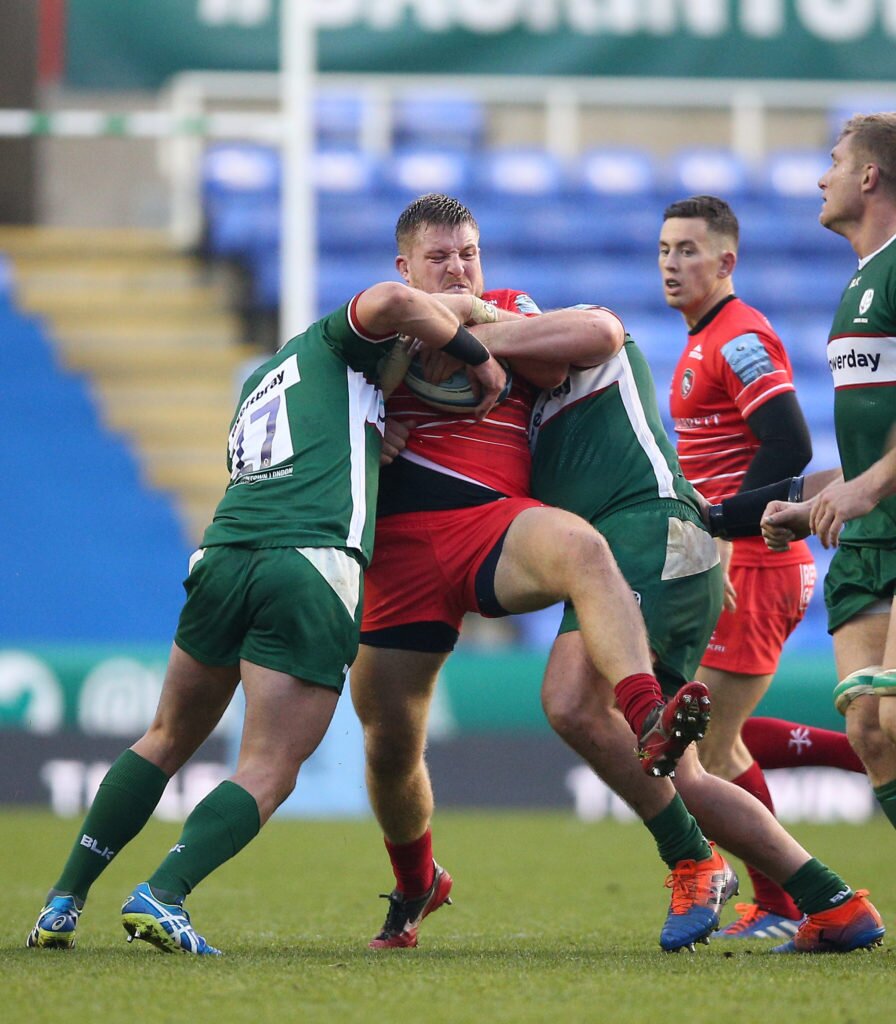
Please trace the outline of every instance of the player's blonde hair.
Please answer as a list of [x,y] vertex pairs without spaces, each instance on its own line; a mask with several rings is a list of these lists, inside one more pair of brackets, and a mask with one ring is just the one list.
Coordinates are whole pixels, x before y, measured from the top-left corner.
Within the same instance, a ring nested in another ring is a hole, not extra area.
[[857,163],[873,163],[877,166],[883,188],[892,198],[896,199],[896,111],[861,114],[855,114],[847,120],[839,134],[838,141],[848,136],[852,138],[852,151]]

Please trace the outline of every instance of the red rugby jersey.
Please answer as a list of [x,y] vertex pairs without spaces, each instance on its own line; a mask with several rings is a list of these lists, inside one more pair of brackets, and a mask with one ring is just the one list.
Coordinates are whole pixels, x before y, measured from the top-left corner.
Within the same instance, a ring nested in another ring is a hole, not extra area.
[[[709,319],[689,333],[688,342],[675,370],[670,387],[670,409],[678,439],[678,454],[684,476],[713,504],[737,492],[760,442],[745,421],[754,411],[776,395],[795,390],[790,362],[781,340],[763,314],[735,297],[721,305]],[[761,538],[750,538],[736,543],[735,558],[743,564],[767,560],[768,550]],[[809,555],[804,541],[776,558],[776,564],[801,561]]]
[[[479,422],[467,415],[441,412],[425,404],[401,384],[386,402],[386,415],[401,420],[412,420],[417,424],[400,456],[428,469],[487,487],[508,496],[528,496],[530,484],[530,455],[528,443],[528,427],[535,391],[527,382],[515,375],[508,397]],[[503,289],[484,292],[483,300],[504,309],[535,316],[541,311],[525,292]]]

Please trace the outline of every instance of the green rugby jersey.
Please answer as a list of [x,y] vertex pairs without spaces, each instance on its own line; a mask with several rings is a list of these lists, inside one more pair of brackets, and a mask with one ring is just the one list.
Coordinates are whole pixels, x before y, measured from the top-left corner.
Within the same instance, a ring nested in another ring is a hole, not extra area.
[[658,498],[683,501],[699,510],[695,491],[682,474],[674,449],[665,432],[659,413],[652,376],[644,356],[629,335],[618,354],[600,367],[573,370],[562,386],[541,393],[534,406],[529,439],[533,451],[532,495],[545,503],[561,507],[594,522],[621,509]]
[[202,540],[202,546],[237,544],[253,548],[296,546],[349,548],[358,553],[366,566],[372,551],[384,410],[382,395],[376,383],[378,363],[391,346],[374,343],[352,319],[350,303],[315,323],[287,343],[250,376],[243,387],[229,433],[227,462],[232,477]]
[[[843,293],[830,331],[827,352],[835,389],[834,418],[839,453],[845,479],[850,480],[863,472],[883,455],[896,419],[896,241],[895,237],[874,254],[860,261],[859,267]],[[884,500],[870,513],[846,524],[840,539],[842,545],[892,547],[896,541],[896,500],[895,496]]]

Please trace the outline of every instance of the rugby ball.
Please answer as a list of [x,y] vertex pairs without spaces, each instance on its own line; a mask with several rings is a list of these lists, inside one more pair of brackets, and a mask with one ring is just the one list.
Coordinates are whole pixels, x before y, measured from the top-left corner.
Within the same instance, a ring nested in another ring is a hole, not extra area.
[[[438,383],[430,382],[425,379],[422,365],[416,357],[411,363],[404,378],[404,383],[411,392],[422,401],[436,409],[447,412],[462,412],[475,409],[480,400],[473,388],[465,370],[461,368],[451,375],[448,379]],[[512,374],[507,361],[499,360],[506,373],[506,382],[498,398],[498,402],[504,401],[509,393],[512,385]]]

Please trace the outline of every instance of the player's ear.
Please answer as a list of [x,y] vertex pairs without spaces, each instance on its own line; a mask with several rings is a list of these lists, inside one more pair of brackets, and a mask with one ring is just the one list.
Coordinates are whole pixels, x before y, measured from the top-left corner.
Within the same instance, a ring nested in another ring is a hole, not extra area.
[[866,191],[871,191],[878,185],[881,179],[880,170],[878,165],[873,163],[868,163],[863,166],[862,172],[861,187]]
[[395,263],[396,268],[403,279],[408,283],[410,283],[408,264],[407,258],[404,255],[400,254],[396,256]]
[[720,254],[717,275],[720,278],[730,277],[734,270],[737,260],[737,255],[735,251],[727,250]]

